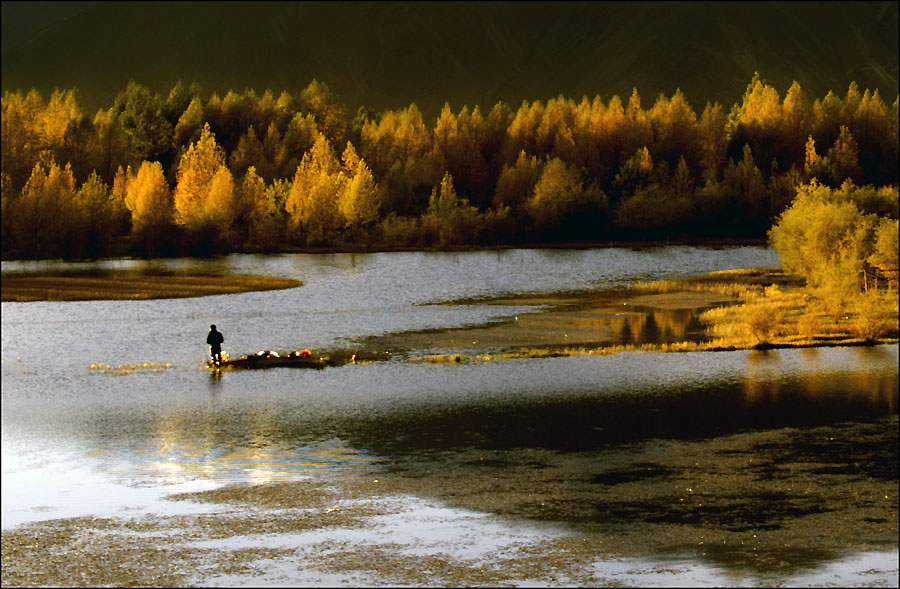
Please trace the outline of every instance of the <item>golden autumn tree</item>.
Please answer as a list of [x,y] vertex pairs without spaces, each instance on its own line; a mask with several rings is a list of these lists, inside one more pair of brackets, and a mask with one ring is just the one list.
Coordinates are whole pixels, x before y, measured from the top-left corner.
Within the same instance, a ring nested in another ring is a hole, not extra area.
[[228,237],[230,242],[232,237],[231,233],[235,223],[242,211],[239,205],[233,177],[229,169],[225,166],[221,166],[217,170],[210,183],[206,201],[206,207],[207,217],[220,233]]
[[81,111],[75,90],[60,91],[55,89],[49,99],[46,106],[41,113],[37,121],[38,129],[44,143],[49,146],[55,146],[61,144],[66,131],[69,125],[81,117]]
[[342,223],[337,200],[343,186],[344,177],[333,150],[324,135],[320,133],[313,146],[304,156],[297,168],[285,206],[288,217],[289,228],[294,238],[312,244],[320,244],[332,239]]
[[133,178],[126,180],[125,191],[125,203],[132,215],[132,229],[135,240],[139,242],[147,255],[152,256],[159,248],[162,239],[168,232],[173,221],[173,200],[161,163],[144,161]]
[[304,111],[312,114],[319,129],[333,145],[341,145],[347,136],[346,109],[341,102],[328,87],[325,83],[313,79],[299,95],[299,102]]
[[770,212],[765,182],[760,171],[756,165],[752,151],[749,145],[745,145],[743,149],[743,157],[739,163],[729,162],[723,175],[723,188],[731,200],[731,206],[736,215],[733,220],[738,224],[748,227],[753,227],[767,223]]
[[735,104],[730,114],[727,126],[730,146],[730,156],[736,161],[745,144],[749,145],[758,162],[768,164],[777,152],[777,144],[782,123],[782,102],[776,89],[761,79],[758,71],[754,75],[745,92],[741,104]]
[[36,90],[31,90],[24,98],[20,92],[4,92],[2,98],[2,116],[0,120],[0,161],[3,173],[8,176],[12,190],[19,191],[28,179],[39,153],[43,146],[37,118],[44,107],[42,98]]
[[52,160],[46,164],[36,163],[21,195],[12,210],[6,211],[14,217],[13,235],[18,253],[25,258],[72,257],[73,238],[79,222],[79,212],[74,202],[76,189],[70,165],[62,168]]
[[225,163],[225,154],[206,123],[197,142],[190,145],[182,156],[178,166],[177,179],[174,195],[175,222],[204,239],[215,241],[222,238],[229,238],[236,216],[236,204],[233,178]]
[[434,187],[429,199],[429,205],[424,218],[424,223],[427,231],[435,234],[439,245],[466,243],[474,241],[477,236],[477,209],[469,205],[469,201],[459,196],[454,188],[453,179],[449,173],[445,173],[439,186]]
[[379,191],[371,172],[366,164],[357,154],[352,144],[348,142],[342,157],[343,172],[346,178],[338,199],[338,208],[343,219],[345,228],[349,230],[352,235],[357,236],[360,231],[370,226],[378,220],[380,212],[381,201]]
[[528,156],[523,149],[519,154],[514,166],[504,166],[497,180],[493,204],[496,209],[507,205],[517,215],[524,212],[523,204],[531,196],[540,177],[543,165],[537,156]]
[[846,179],[850,179],[858,185],[862,179],[862,169],[859,162],[859,150],[858,145],[848,127],[841,125],[839,135],[833,146],[828,150],[828,157],[831,162],[833,176],[836,183],[841,183]]
[[726,152],[728,141],[726,133],[727,116],[719,103],[711,104],[707,103],[698,123],[698,146],[700,153],[701,176],[705,184],[714,184],[720,177],[726,158]]
[[694,182],[688,165],[683,155],[679,160],[674,173],[672,181],[672,191],[674,196],[678,198],[692,196],[694,191]]
[[96,172],[92,172],[80,187],[75,196],[75,205],[80,210],[82,219],[81,228],[81,252],[82,257],[96,258],[107,252],[110,246],[111,240],[118,228],[118,220],[119,212],[116,201],[110,198],[110,188],[99,176]]
[[451,173],[460,189],[471,196],[474,195],[479,206],[489,204],[490,197],[489,158],[488,149],[498,150],[503,138],[491,137],[488,122],[482,115],[477,105],[471,112],[465,105],[457,116],[450,111],[449,105],[445,105],[433,129],[433,141],[432,156],[434,165]]
[[633,87],[633,91],[625,108],[625,126],[626,132],[624,148],[620,155],[621,158],[626,158],[628,153],[633,153],[640,148],[652,145],[653,141],[653,132],[650,119],[647,112],[641,107],[641,98],[637,89]]
[[648,114],[653,134],[653,144],[652,149],[655,159],[672,163],[676,162],[680,157],[685,158],[689,165],[696,167],[700,160],[697,137],[698,137],[697,116],[684,95],[679,89],[670,99],[661,94]]
[[815,148],[815,141],[810,134],[805,144],[804,171],[807,177],[811,177],[814,168],[819,158]]
[[507,137],[503,147],[504,153],[503,160],[512,161],[520,152],[525,151],[527,154],[541,156],[545,154],[539,152],[537,145],[537,131],[543,120],[544,106],[540,100],[529,103],[525,100],[517,110],[509,124],[507,131]]
[[569,166],[559,158],[553,158],[546,163],[539,179],[534,188],[533,194],[525,204],[526,210],[539,229],[553,228],[559,225],[563,218],[571,209],[573,204],[579,200],[584,189],[580,174],[577,169]]
[[172,146],[175,150],[179,150],[190,143],[198,139],[203,126],[204,114],[204,108],[202,100],[198,97],[193,97],[188,106],[181,114],[174,127],[172,138]]
[[359,152],[383,187],[388,210],[403,214],[418,213],[423,207],[419,198],[423,189],[434,184],[440,176],[432,155],[432,140],[416,105],[412,104],[405,109],[384,112],[378,121],[367,121],[361,130],[361,142]]
[[787,92],[782,105],[781,119],[782,139],[784,143],[783,152],[787,165],[799,168],[805,153],[806,142],[812,129],[812,106],[799,83],[794,81]]
[[260,238],[265,232],[264,225],[269,212],[269,205],[266,194],[266,184],[262,177],[258,175],[254,166],[249,166],[237,190],[238,212],[237,221],[239,233],[242,240],[246,240],[255,245],[262,245],[265,240]]
[[228,158],[228,163],[232,173],[238,176],[243,176],[250,167],[258,168],[264,160],[264,148],[262,143],[257,136],[254,128],[251,124],[246,132],[241,136],[235,148]]
[[634,194],[640,188],[648,185],[653,181],[654,162],[646,146],[638,149],[631,157],[626,160],[612,182],[613,194],[616,201]]

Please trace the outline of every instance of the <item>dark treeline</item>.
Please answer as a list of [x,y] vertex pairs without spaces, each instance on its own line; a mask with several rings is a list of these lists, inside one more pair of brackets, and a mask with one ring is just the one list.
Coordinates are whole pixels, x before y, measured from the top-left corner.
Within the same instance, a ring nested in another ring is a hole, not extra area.
[[680,91],[645,108],[636,89],[624,103],[620,98],[523,102],[516,110],[499,103],[489,110],[445,107],[432,126],[426,123],[416,106],[376,114],[362,108],[351,114],[324,84],[314,81],[300,94],[245,91],[205,96],[197,85],[176,84],[165,98],[131,81],[110,107],[91,116],[82,111],[76,90],[55,91],[46,102],[37,91],[5,93],[2,98],[2,253],[4,258],[81,258],[126,253],[155,256],[236,251],[272,251],[301,246],[429,247],[433,246],[723,237],[761,237],[809,180],[835,188],[851,185],[896,199],[876,188],[898,184],[898,99],[888,106],[877,93],[850,85],[843,97],[832,93],[813,99],[795,82],[783,97],[757,75],[749,84],[741,102],[730,109],[708,103],[699,116]]

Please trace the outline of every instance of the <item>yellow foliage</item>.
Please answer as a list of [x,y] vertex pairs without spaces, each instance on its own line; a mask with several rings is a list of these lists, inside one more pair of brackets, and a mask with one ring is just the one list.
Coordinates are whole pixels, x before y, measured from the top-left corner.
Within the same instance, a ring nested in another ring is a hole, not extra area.
[[309,243],[318,243],[328,240],[341,225],[337,201],[345,180],[333,151],[324,135],[320,134],[311,150],[305,154],[296,171],[285,206],[290,226],[296,238],[303,236]]
[[144,161],[133,179],[127,181],[124,200],[126,205],[132,214],[132,226],[136,233],[150,228],[157,227],[169,222],[172,216],[173,203],[171,194],[163,173],[162,166],[159,162],[150,162]]
[[378,219],[381,205],[379,191],[371,172],[363,160],[359,159],[349,142],[344,159],[344,167],[347,178],[343,185],[338,201],[338,207],[346,227],[352,230],[370,225]]
[[235,218],[234,204],[235,206],[233,179],[230,172],[225,165],[225,155],[209,128],[205,123],[198,141],[187,148],[179,163],[174,197],[175,217],[176,222],[190,229],[196,229],[212,225],[222,234],[230,230]]
[[223,166],[217,170],[210,183],[203,210],[205,219],[215,226],[221,234],[230,231],[239,212],[232,174],[227,167]]

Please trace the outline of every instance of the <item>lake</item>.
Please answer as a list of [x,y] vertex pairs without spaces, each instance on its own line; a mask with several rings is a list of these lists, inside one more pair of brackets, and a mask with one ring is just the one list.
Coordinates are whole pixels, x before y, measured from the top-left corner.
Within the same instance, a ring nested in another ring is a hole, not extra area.
[[[303,286],[287,290],[170,300],[2,303],[2,525],[5,537],[44,537],[54,530],[94,538],[102,520],[106,535],[120,539],[103,549],[148,566],[149,554],[169,554],[160,537],[181,547],[172,580],[194,584],[299,585],[585,584],[686,585],[809,584],[896,585],[898,512],[898,346],[700,353],[626,353],[462,364],[428,364],[399,353],[384,361],[313,370],[277,369],[209,373],[205,335],[212,322],[225,334],[224,351],[237,355],[261,350],[336,349],[394,333],[480,325],[541,308],[490,303],[500,296],[598,290],[735,268],[779,265],[777,255],[769,248],[671,246],[639,249],[513,250],[433,253],[235,255],[209,260],[108,261],[89,263],[3,262],[2,272],[146,267],[218,273],[262,274],[300,279]],[[139,525],[149,544],[139,552],[122,544],[136,533]],[[71,581],[80,563],[60,557],[61,579]],[[139,573],[109,573],[109,582],[122,585]],[[138,367],[111,373],[90,368],[97,364]],[[241,567],[223,564],[223,553],[241,559]],[[4,543],[4,585],[11,572]],[[86,546],[88,560],[100,552]]]

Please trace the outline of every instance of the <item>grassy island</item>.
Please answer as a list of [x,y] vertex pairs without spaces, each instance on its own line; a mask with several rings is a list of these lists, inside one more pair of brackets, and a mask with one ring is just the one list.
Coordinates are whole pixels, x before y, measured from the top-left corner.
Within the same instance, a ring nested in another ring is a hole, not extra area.
[[302,285],[298,280],[277,277],[242,275],[217,275],[119,270],[100,272],[66,273],[16,274],[4,275],[2,279],[2,302],[112,300],[132,300],[194,297],[292,288]]
[[[620,291],[565,296],[555,301],[559,307],[479,328],[436,332],[394,335],[389,343],[399,347],[418,343],[426,337],[430,348],[454,347],[465,341],[472,344],[465,352],[425,355],[422,361],[438,363],[474,362],[577,355],[604,355],[626,351],[659,351],[663,352],[712,351],[894,343],[898,342],[898,302],[896,289],[874,289],[838,303],[809,287],[803,279],[776,267],[718,271],[690,279],[639,284]],[[608,309],[612,305],[621,305],[622,310],[640,306],[645,309],[695,309],[708,337],[701,339],[623,343],[607,341],[590,344],[566,344],[573,339],[573,325]],[[545,329],[541,345],[526,345],[516,338],[523,326],[538,323]],[[475,351],[477,342],[496,344],[493,350]],[[554,304],[553,298],[545,296],[542,302]]]

